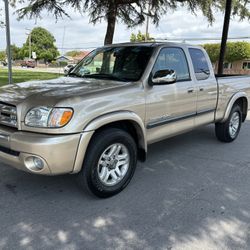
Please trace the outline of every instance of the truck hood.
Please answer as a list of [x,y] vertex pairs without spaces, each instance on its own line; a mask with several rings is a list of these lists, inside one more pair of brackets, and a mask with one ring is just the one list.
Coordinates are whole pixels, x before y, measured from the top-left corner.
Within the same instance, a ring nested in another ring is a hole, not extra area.
[[30,97],[39,98],[49,98],[60,99],[75,96],[79,96],[101,91],[108,89],[112,89],[123,86],[129,84],[126,82],[115,81],[109,80],[104,80],[89,78],[81,79],[83,78],[66,77],[62,77],[57,79],[42,81],[31,81],[17,84],[9,85],[0,88],[0,101],[11,104],[16,105],[24,101]]

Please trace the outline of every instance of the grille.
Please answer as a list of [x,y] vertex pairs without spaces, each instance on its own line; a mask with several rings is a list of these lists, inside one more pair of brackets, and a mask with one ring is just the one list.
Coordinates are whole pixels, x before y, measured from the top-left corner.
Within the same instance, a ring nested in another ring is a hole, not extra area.
[[2,103],[0,103],[0,124],[7,125],[5,126],[17,127],[17,112],[16,107],[8,104]]

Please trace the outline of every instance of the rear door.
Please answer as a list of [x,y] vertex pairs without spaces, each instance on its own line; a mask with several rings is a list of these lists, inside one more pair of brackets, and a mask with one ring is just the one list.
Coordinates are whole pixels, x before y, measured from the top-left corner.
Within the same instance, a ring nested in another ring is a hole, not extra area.
[[202,49],[196,48],[189,48],[189,52],[191,57],[194,73],[194,81],[197,88],[197,115],[195,121],[196,126],[212,122],[214,121],[214,116],[216,108],[217,102],[217,83],[210,60],[207,55]]

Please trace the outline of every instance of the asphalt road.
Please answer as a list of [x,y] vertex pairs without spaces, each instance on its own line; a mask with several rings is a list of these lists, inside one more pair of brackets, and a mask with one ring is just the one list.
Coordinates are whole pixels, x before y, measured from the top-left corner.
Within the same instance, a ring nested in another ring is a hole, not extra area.
[[[36,72],[53,73],[64,74],[64,70],[63,72],[64,67],[58,68],[49,68],[51,67],[45,68],[38,68],[40,67],[32,68],[27,68],[19,66],[15,66],[14,65],[13,70],[20,70],[32,72]],[[0,68],[5,69],[7,69],[7,67],[1,67],[0,65]]]
[[214,126],[208,126],[154,145],[149,148],[148,162],[139,164],[131,184],[120,194],[110,199],[103,200],[83,195],[74,182],[74,176],[45,177],[32,175],[18,171],[1,164],[0,179],[0,249],[120,249],[178,249],[182,250],[209,249],[250,249],[250,120],[244,125],[237,141],[231,144],[224,144],[217,141],[214,136]]

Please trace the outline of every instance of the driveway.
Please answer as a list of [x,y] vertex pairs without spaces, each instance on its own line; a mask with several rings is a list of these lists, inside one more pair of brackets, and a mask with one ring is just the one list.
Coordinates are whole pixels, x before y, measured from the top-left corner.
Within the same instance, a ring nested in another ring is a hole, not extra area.
[[131,184],[120,194],[109,199],[103,200],[87,196],[81,192],[75,183],[73,176],[46,177],[27,174],[8,167],[2,164],[0,175],[0,249],[128,249],[178,249],[182,250],[209,249],[250,249],[250,120],[244,126],[237,141],[231,144],[222,144],[215,139],[213,126],[208,126],[189,133],[150,146],[147,163],[139,164]]

